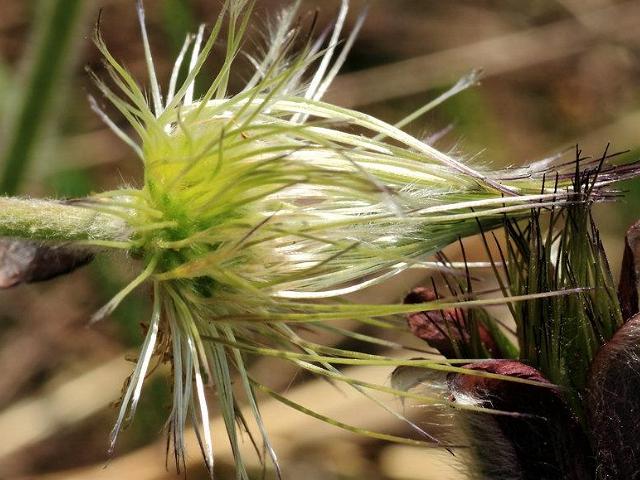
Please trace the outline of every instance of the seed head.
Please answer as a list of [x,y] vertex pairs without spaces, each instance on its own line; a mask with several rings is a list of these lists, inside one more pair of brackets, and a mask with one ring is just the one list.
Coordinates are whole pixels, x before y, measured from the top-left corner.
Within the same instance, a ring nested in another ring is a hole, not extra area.
[[[332,328],[322,322],[347,318],[368,322],[387,315],[441,308],[438,301],[409,305],[354,305],[330,299],[379,283],[406,269],[426,265],[425,258],[459,238],[500,225],[504,216],[526,215],[533,201],[540,206],[561,204],[572,197],[570,178],[559,175],[555,185],[545,186],[543,180],[549,161],[520,169],[497,171],[463,162],[405,132],[402,128],[442,101],[478,82],[476,72],[466,77],[447,92],[395,126],[365,114],[322,102],[322,97],[337,74],[364,20],[361,15],[351,33],[340,43],[349,1],[343,0],[332,30],[294,51],[304,34],[304,22],[295,23],[300,0],[281,13],[268,36],[269,43],[261,58],[250,58],[256,71],[240,91],[232,93],[228,87],[233,64],[239,58],[253,3],[247,0],[228,0],[208,35],[204,26],[185,40],[164,93],[157,78],[145,26],[143,5],[137,4],[149,79],[148,94],[111,54],[97,31],[95,41],[105,59],[112,86],[94,74],[98,88],[129,123],[137,139],[118,127],[92,98],[92,107],[122,140],[130,145],[144,166],[143,186],[107,192],[89,199],[91,207],[122,217],[134,232],[128,241],[118,244],[143,259],[144,271],[94,316],[98,319],[110,313],[127,294],[147,280],[153,284],[153,313],[138,362],[127,388],[112,436],[112,448],[123,423],[134,414],[152,358],[171,360],[174,377],[170,424],[178,466],[184,457],[183,431],[188,418],[194,422],[208,468],[212,471],[214,459],[204,385],[214,385],[241,478],[247,477],[238,448],[237,403],[231,378],[241,385],[273,464],[278,465],[262,423],[255,396],[256,388],[282,399],[247,373],[244,362],[249,355],[277,356],[300,368],[345,383],[360,391],[366,388],[333,367],[336,361],[393,365],[393,360],[323,347],[303,339],[293,326],[302,322],[315,329]],[[226,56],[218,74],[208,82],[203,94],[195,99],[196,81],[226,22]],[[382,341],[362,334],[359,338],[375,343]],[[180,80],[184,65],[188,73]]]

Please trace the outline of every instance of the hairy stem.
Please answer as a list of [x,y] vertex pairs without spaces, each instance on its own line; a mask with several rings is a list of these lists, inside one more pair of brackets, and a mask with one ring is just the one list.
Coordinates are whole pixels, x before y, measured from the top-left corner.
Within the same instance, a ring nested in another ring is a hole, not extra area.
[[81,241],[126,241],[130,233],[127,223],[115,216],[96,212],[91,209],[49,200],[24,199],[8,197],[0,197],[0,236],[11,237],[32,240],[60,242]]

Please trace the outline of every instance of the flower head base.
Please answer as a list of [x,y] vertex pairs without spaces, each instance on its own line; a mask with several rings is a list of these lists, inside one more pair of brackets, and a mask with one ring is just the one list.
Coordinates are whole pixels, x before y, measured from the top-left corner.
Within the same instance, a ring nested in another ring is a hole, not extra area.
[[[262,60],[253,60],[257,71],[241,91],[231,96],[227,88],[232,65],[239,54],[253,1],[228,1],[206,40],[204,27],[186,40],[176,62],[165,96],[160,90],[145,29],[142,3],[138,9],[150,81],[150,101],[129,73],[113,58],[98,33],[95,41],[107,60],[107,69],[119,93],[95,76],[100,90],[129,122],[141,141],[137,143],[111,121],[92,99],[93,107],[118,136],[132,146],[146,169],[143,188],[108,192],[90,199],[90,206],[124,218],[134,231],[130,240],[119,245],[136,253],[144,260],[145,270],[96,315],[96,319],[108,315],[131,290],[148,279],[154,283],[154,308],[145,343],[125,395],[112,438],[112,446],[125,419],[134,413],[152,356],[171,359],[174,375],[171,423],[178,464],[184,456],[182,434],[188,417],[195,421],[206,463],[212,472],[213,457],[204,384],[214,384],[241,478],[247,475],[238,450],[237,403],[232,390],[232,376],[242,385],[272,461],[277,465],[254,396],[256,387],[276,395],[251,377],[244,365],[244,356],[258,354],[282,357],[303,369],[352,385],[356,389],[368,388],[336,371],[334,363],[398,364],[391,359],[326,348],[303,340],[289,324],[305,322],[323,329],[322,321],[349,318],[365,321],[382,316],[439,307],[439,301],[417,305],[378,305],[320,304],[314,300],[337,297],[380,282],[407,268],[426,265],[425,258],[461,237],[500,225],[505,215],[525,215],[534,200],[540,206],[561,204],[573,199],[570,174],[554,170],[554,185],[543,185],[549,161],[518,170],[488,171],[470,166],[404,132],[402,127],[445,99],[477,82],[475,73],[462,80],[448,92],[395,126],[361,113],[320,101],[337,73],[362,23],[362,16],[342,47],[338,46],[349,3],[344,0],[328,41],[309,42],[296,55],[291,51],[301,27],[294,25],[300,0],[281,14]],[[195,81],[223,27],[228,18],[225,62],[201,98],[194,100]],[[184,62],[189,63],[186,79],[177,83]],[[420,364],[443,367],[435,360]],[[609,181],[601,175],[598,187]]]

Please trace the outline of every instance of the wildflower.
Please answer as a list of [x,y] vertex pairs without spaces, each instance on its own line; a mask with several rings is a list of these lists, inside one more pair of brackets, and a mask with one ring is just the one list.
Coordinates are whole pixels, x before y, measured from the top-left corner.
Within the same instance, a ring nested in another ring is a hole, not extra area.
[[[322,102],[322,97],[337,74],[364,20],[362,15],[343,44],[339,44],[349,4],[343,0],[333,30],[293,52],[304,28],[295,22],[300,0],[281,13],[269,34],[268,47],[260,59],[251,58],[256,71],[239,92],[231,93],[228,87],[234,61],[239,57],[254,1],[228,0],[208,36],[204,26],[186,39],[173,68],[167,89],[163,94],[155,69],[146,31],[142,2],[137,4],[149,81],[149,96],[111,54],[97,31],[96,40],[115,89],[93,74],[98,87],[131,126],[139,141],[117,126],[92,98],[92,107],[123,141],[129,144],[144,166],[144,186],[105,192],[80,202],[85,206],[123,219],[132,230],[128,240],[88,242],[126,250],[143,260],[144,270],[93,317],[95,321],[106,316],[134,289],[148,280],[153,286],[153,312],[139,358],[126,390],[111,438],[112,449],[123,425],[134,415],[152,359],[171,361],[173,373],[173,402],[170,424],[178,466],[184,457],[183,432],[188,418],[194,421],[207,467],[213,472],[214,458],[205,385],[214,386],[241,478],[248,477],[238,449],[237,402],[231,379],[241,384],[267,450],[277,468],[277,459],[265,432],[255,395],[256,388],[285,400],[254,379],[245,366],[246,356],[263,355],[284,358],[304,370],[346,383],[363,392],[371,388],[402,395],[407,392],[357,382],[336,370],[335,363],[398,365],[400,360],[323,347],[300,337],[294,325],[302,323],[316,329],[330,328],[323,322],[347,318],[371,323],[384,316],[441,307],[438,301],[409,305],[355,305],[331,299],[377,284],[409,268],[428,265],[424,258],[459,238],[501,225],[504,216],[525,216],[533,201],[541,208],[574,200],[570,179],[560,171],[553,186],[543,183],[552,161],[500,172],[465,163],[405,132],[402,128],[447,98],[476,83],[477,74],[467,76],[446,93],[394,126],[357,111]],[[195,98],[196,81],[226,21],[226,59],[200,98]],[[403,362],[407,365],[443,367],[439,359]],[[188,66],[185,80],[178,82],[183,63]],[[374,343],[382,341],[362,335],[358,337]]]

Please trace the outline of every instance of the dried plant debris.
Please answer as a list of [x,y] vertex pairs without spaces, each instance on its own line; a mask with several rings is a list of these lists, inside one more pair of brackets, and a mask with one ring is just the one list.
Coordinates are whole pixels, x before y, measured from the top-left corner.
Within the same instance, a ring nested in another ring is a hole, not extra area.
[[89,263],[93,258],[93,253],[88,250],[75,247],[56,246],[44,245],[39,242],[35,242],[4,238],[0,238],[0,288],[6,289],[24,283],[30,283],[44,281],[69,273]]

